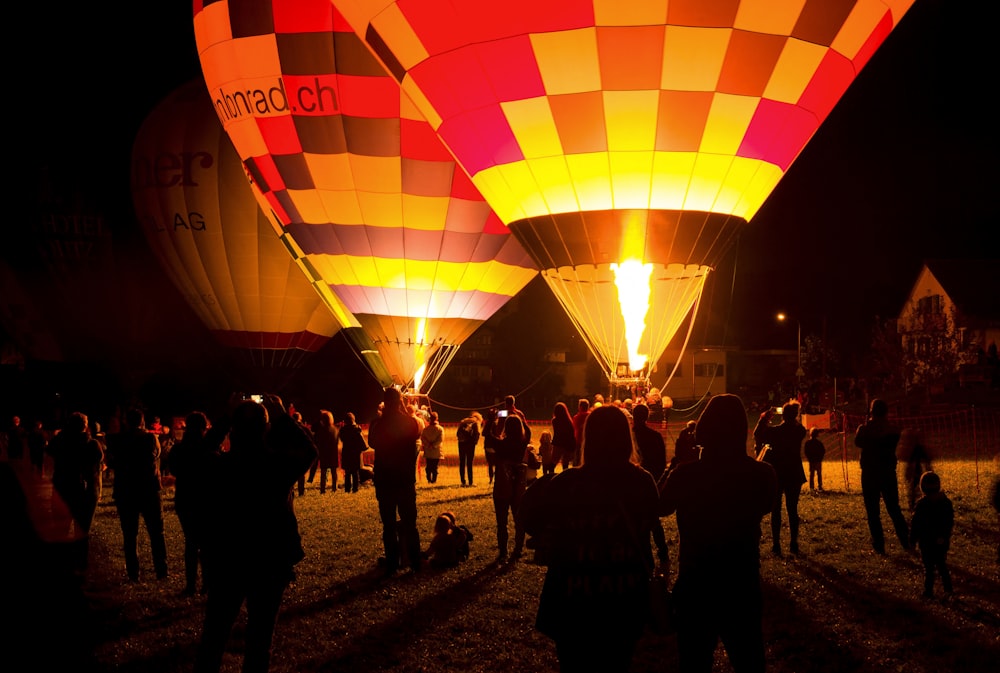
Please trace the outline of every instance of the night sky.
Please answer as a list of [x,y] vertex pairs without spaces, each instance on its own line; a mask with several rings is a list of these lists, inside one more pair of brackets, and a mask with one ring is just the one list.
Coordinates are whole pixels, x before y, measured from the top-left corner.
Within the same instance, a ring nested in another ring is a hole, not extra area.
[[[758,348],[794,348],[794,332],[773,319],[780,309],[800,319],[804,336],[823,331],[846,351],[864,348],[874,316],[897,314],[924,258],[998,258],[997,155],[996,110],[991,91],[997,64],[990,21],[970,1],[918,0],[863,71],[741,237],[739,245],[720,268],[708,302],[711,311],[729,315],[726,343]],[[72,3],[55,8],[39,2],[26,7],[28,25],[38,37],[17,67],[15,91],[26,95],[21,122],[7,131],[16,134],[33,177],[44,171],[77,181],[109,215],[121,238],[135,234],[128,174],[131,143],[145,115],[177,86],[200,75],[192,30],[190,2]],[[156,300],[183,312],[185,306],[160,286]],[[178,329],[197,320],[181,315],[173,323]]]

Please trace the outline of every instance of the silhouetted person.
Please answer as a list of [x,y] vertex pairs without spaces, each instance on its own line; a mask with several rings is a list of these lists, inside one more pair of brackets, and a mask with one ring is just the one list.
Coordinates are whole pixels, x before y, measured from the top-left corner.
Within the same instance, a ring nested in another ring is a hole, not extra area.
[[671,470],[680,464],[696,461],[699,457],[699,451],[695,437],[696,433],[697,421],[693,420],[687,422],[685,428],[680,432],[676,441],[674,454],[669,466]]
[[84,543],[82,531],[69,523],[69,512],[65,506],[53,506],[60,498],[57,492],[47,498],[42,477],[24,465],[2,459],[0,463],[0,537],[3,547],[0,557],[0,599],[5,621],[0,630],[0,643],[4,671],[25,671],[35,669],[79,673],[98,673],[109,669],[104,662],[99,663],[96,652],[106,633],[95,615],[93,595],[85,590],[85,576],[65,547]]
[[933,598],[933,588],[936,574],[940,574],[945,593],[951,594],[953,590],[950,572],[947,563],[947,554],[949,550],[954,521],[954,512],[951,500],[942,492],[940,478],[935,472],[927,471],[920,477],[920,489],[923,495],[917,500],[912,520],[910,535],[911,546],[918,545],[925,573],[923,598]]
[[[503,418],[503,433],[497,438],[496,453],[496,469],[492,493],[496,524],[497,546],[498,551],[497,562],[505,564],[508,560],[508,544],[509,540],[508,523],[510,517],[515,517],[527,485],[527,466],[524,461],[528,443],[525,426],[521,416],[512,413]],[[525,532],[516,518],[514,547],[509,558],[517,559],[522,556],[525,537]]]
[[888,405],[884,400],[876,398],[871,401],[869,420],[858,428],[854,441],[855,445],[861,449],[860,458],[862,493],[873,549],[879,554],[885,554],[885,541],[880,510],[880,501],[884,501],[886,509],[893,523],[896,535],[904,549],[909,549],[909,535],[908,526],[900,507],[897,474],[897,462],[896,449],[901,433],[888,419]]
[[37,474],[42,475],[44,472],[44,465],[48,444],[48,438],[41,420],[37,420],[27,436],[27,444],[30,462]]
[[[640,466],[647,470],[655,480],[658,484],[666,469],[666,449],[664,440],[660,432],[648,426],[649,410],[646,405],[638,405],[633,407],[632,415],[634,436],[639,458]],[[658,516],[652,526],[652,538],[657,550],[657,557],[660,563],[665,566],[669,563],[669,551],[662,523]]]
[[567,465],[578,465],[580,460],[580,452],[584,436],[584,428],[590,412],[592,411],[590,403],[585,397],[578,400],[578,407],[577,411],[572,417],[572,421],[574,429],[574,447],[573,454],[568,461],[563,461],[563,469],[566,469]]
[[546,473],[554,473],[557,465],[561,465],[562,470],[567,469],[570,465],[575,464],[576,454],[576,432],[573,419],[566,404],[558,401],[554,406],[551,422],[552,428],[552,435],[551,439],[553,452],[549,467],[543,467]]
[[753,432],[754,440],[758,446],[770,446],[762,450],[759,458],[774,468],[778,478],[780,492],[774,504],[771,515],[772,553],[780,556],[782,552],[780,541],[782,498],[788,515],[790,532],[790,550],[792,554],[799,554],[798,536],[799,528],[798,503],[802,485],[807,482],[802,461],[802,444],[807,430],[798,422],[799,404],[787,403],[782,407],[781,422],[777,427],[769,425],[774,412],[769,408],[761,414]]
[[458,444],[459,468],[461,486],[474,486],[473,472],[475,449],[482,432],[482,416],[477,412],[473,412],[460,421],[456,431],[456,437]]
[[[298,411],[294,411],[294,405],[291,405],[287,412],[289,416],[315,444],[315,436],[312,430],[304,421],[302,414]],[[308,468],[308,482],[312,483],[319,465],[318,454]],[[297,481],[297,491],[299,496],[304,496],[305,492],[306,478],[306,470],[299,477]]]
[[431,410],[428,414],[429,420],[426,426],[422,429],[420,439],[425,462],[425,474],[428,483],[433,484],[437,482],[440,462],[442,454],[443,429],[439,422],[438,413]]
[[6,446],[8,459],[14,461],[19,461],[23,459],[27,446],[27,433],[21,422],[21,418],[15,415],[11,418],[11,422],[6,434]]
[[399,569],[402,545],[413,571],[420,570],[420,543],[417,525],[416,480],[417,443],[422,429],[419,423],[405,408],[401,392],[391,386],[384,389],[382,413],[370,422],[368,444],[374,451],[374,486],[382,527],[382,537],[385,554],[384,572],[389,577]]
[[341,428],[338,436],[341,444],[341,464],[344,471],[344,493],[357,493],[361,480],[362,455],[368,447],[364,438],[361,426],[357,424],[355,416],[352,412],[347,412],[345,422]]
[[803,447],[804,453],[809,466],[809,485],[810,491],[816,490],[823,493],[822,463],[825,456],[826,450],[825,446],[819,438],[820,428],[812,428],[809,432],[809,439],[807,439]]
[[74,412],[67,419],[62,430],[48,446],[53,463],[52,484],[67,506],[73,521],[81,536],[80,541],[74,545],[76,568],[81,571],[86,570],[88,564],[89,544],[89,535],[102,489],[102,476],[104,453],[99,443],[90,435],[87,416],[80,412]]
[[[530,443],[532,433],[525,414],[521,409],[516,406],[515,401],[515,397],[512,395],[506,395],[503,403],[503,407],[508,413],[508,415],[515,415],[519,417],[522,423],[526,441]],[[504,428],[497,428],[497,432],[502,432]]]
[[[184,539],[185,587],[183,591],[184,595],[192,595],[196,592],[200,565],[207,535],[206,525],[210,511],[209,506],[215,486],[212,482],[215,472],[220,449],[226,433],[227,427],[213,427],[204,413],[195,411],[186,417],[183,438],[175,444],[167,458],[170,471],[175,479],[174,508],[179,521]],[[207,593],[206,575],[202,567],[202,594]]]
[[155,574],[159,580],[168,576],[167,559],[161,497],[160,446],[158,436],[146,430],[144,413],[139,408],[130,408],[126,412],[122,431],[107,437],[108,446],[106,461],[109,468],[113,470],[113,497],[119,516],[123,537],[123,546],[127,576],[132,581],[137,581],[139,577],[138,541],[139,519],[143,520],[149,539]]
[[673,591],[677,613],[677,640],[680,668],[683,673],[710,673],[717,641],[721,639],[735,672],[758,673],[765,670],[759,549],[762,517],[771,510],[779,488],[773,467],[750,457],[747,452],[748,427],[746,412],[739,396],[725,394],[712,397],[697,422],[696,441],[702,447],[700,460],[680,465],[667,476],[661,494],[661,514],[676,513],[679,536],[678,575]]
[[468,558],[471,536],[466,527],[457,525],[453,512],[442,512],[435,521],[432,538],[424,557],[428,559],[432,567],[439,569],[454,567]]
[[202,633],[195,668],[196,673],[217,673],[220,669],[227,641],[242,606],[246,602],[245,650],[242,673],[265,673],[269,668],[273,634],[283,594],[294,577],[294,567],[304,556],[293,504],[293,487],[317,456],[315,444],[304,428],[289,417],[279,396],[266,394],[261,404],[249,399],[242,401],[233,409],[229,437],[229,451],[222,454],[216,463],[215,490],[209,508],[205,554],[209,590]]
[[592,410],[586,424],[580,466],[539,480],[523,500],[517,517],[531,536],[547,540],[546,553],[548,566],[536,617],[536,628],[554,640],[561,673],[583,672],[624,673],[629,670],[636,644],[644,631],[649,599],[649,580],[653,563],[649,540],[653,524],[658,518],[657,486],[649,472],[636,465],[629,419],[621,409],[609,405]]
[[[325,494],[327,485],[327,474],[330,473],[330,485],[331,491],[336,491],[338,479],[338,462],[339,430],[335,423],[333,413],[327,410],[321,410],[319,414],[319,420],[314,431],[314,438],[318,452],[318,460],[316,464],[320,474],[319,490],[321,495]],[[311,482],[314,475],[310,475]]]

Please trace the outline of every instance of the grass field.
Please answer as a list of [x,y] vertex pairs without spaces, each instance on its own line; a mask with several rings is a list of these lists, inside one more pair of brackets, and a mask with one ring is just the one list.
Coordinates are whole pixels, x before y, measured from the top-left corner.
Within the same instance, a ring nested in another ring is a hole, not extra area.
[[[485,466],[477,466],[475,488],[461,488],[454,462],[455,447],[445,445],[446,460],[437,484],[418,479],[419,524],[425,548],[434,519],[441,510],[453,510],[474,534],[471,559],[457,568],[381,580],[376,563],[382,549],[373,487],[366,485],[358,494],[318,493],[318,480],[295,502],[307,556],[297,567],[298,579],[286,594],[275,635],[271,670],[280,673],[319,671],[472,673],[477,671],[542,672],[559,670],[551,642],[532,628],[545,569],[528,558],[508,566],[495,566],[495,526]],[[938,461],[936,468],[955,505],[957,521],[950,558],[955,585],[954,596],[922,600],[922,569],[918,557],[902,550],[890,536],[887,557],[871,552],[860,493],[860,476],[856,462],[842,463],[833,456],[825,464],[825,494],[801,497],[801,555],[773,558],[767,517],[763,522],[762,569],[769,671],[780,673],[996,671],[1000,655],[1000,568],[996,558],[1000,527],[987,499],[998,462]],[[145,673],[191,670],[200,629],[204,599],[183,597],[182,539],[169,490],[164,500],[171,573],[166,581],[154,581],[146,535],[140,534],[143,580],[137,584],[126,583],[117,517],[107,488],[95,521],[86,593],[97,634],[96,654],[100,670]],[[676,671],[675,637],[645,634],[632,665],[635,672]],[[239,671],[242,642],[242,622],[237,623],[223,670]],[[676,528],[673,516],[662,519],[676,557]],[[731,670],[721,646],[716,654],[716,671]]]

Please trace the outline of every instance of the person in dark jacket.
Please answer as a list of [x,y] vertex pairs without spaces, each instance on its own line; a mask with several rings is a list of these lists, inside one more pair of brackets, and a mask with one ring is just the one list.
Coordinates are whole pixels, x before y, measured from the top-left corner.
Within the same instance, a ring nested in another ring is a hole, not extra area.
[[[666,470],[666,448],[662,433],[648,426],[649,410],[646,405],[638,405],[633,408],[633,430],[636,446],[639,456],[640,466],[647,470],[653,477],[655,482],[659,482]],[[652,527],[652,533],[653,541],[657,549],[657,558],[662,566],[666,566],[669,562],[669,552],[664,530],[661,521],[657,518]]]
[[229,451],[220,455],[213,478],[215,486],[209,508],[204,559],[209,589],[204,621],[195,667],[195,673],[217,673],[220,669],[227,642],[241,608],[246,603],[245,651],[242,669],[243,673],[266,673],[269,667],[273,634],[284,591],[294,578],[294,566],[305,556],[294,510],[293,493],[298,479],[318,456],[312,437],[286,412],[280,396],[266,394],[261,403],[251,400],[240,401],[233,410],[229,435]]
[[713,396],[698,420],[696,441],[702,447],[700,460],[680,465],[667,476],[661,491],[661,515],[676,513],[679,537],[678,576],[673,589],[677,615],[677,640],[680,668],[683,673],[708,673],[712,670],[714,650],[720,637],[735,671],[757,673],[765,671],[765,651],[762,625],[763,613],[759,550],[762,517],[771,511],[779,487],[772,465],[754,460],[747,452],[748,428],[746,412],[739,396],[725,394]]
[[66,504],[79,536],[79,544],[73,548],[77,555],[74,559],[77,570],[83,571],[87,569],[89,550],[89,535],[102,489],[102,473],[104,465],[104,453],[98,441],[90,435],[88,417],[80,412],[74,412],[68,418],[63,428],[48,446],[53,465],[52,482],[53,488]]
[[355,414],[348,412],[344,423],[340,430],[338,435],[341,446],[341,464],[344,471],[344,493],[357,493],[361,480],[362,454],[369,448],[364,438],[361,426],[357,424]]
[[933,598],[933,589],[936,573],[940,574],[944,591],[947,595],[953,592],[951,577],[947,563],[947,559],[954,523],[954,512],[952,502],[941,489],[940,477],[932,471],[927,471],[920,477],[920,489],[923,495],[916,502],[911,524],[910,537],[911,546],[919,546],[921,557],[925,572],[923,598]]
[[161,495],[160,448],[158,436],[146,430],[144,411],[133,407],[126,411],[122,432],[107,436],[108,447],[106,458],[108,468],[113,470],[113,497],[121,524],[126,571],[130,581],[138,581],[140,572],[138,554],[138,541],[139,519],[143,520],[149,539],[155,574],[159,580],[168,577],[167,554],[164,533]]
[[792,554],[799,554],[798,536],[799,526],[798,505],[802,484],[807,483],[802,461],[802,445],[807,430],[798,422],[799,404],[790,402],[782,406],[781,423],[776,426],[769,425],[774,412],[769,408],[761,414],[753,432],[755,443],[763,449],[757,457],[773,466],[778,478],[780,492],[774,504],[771,515],[772,552],[779,557],[782,552],[780,540],[782,497],[788,514],[790,533],[790,550]]
[[[220,426],[213,426],[204,412],[196,411],[186,416],[183,437],[176,443],[166,458],[171,473],[175,477],[174,506],[184,539],[185,586],[183,595],[194,595],[197,589],[198,574],[206,539],[205,527],[209,516],[209,504],[214,486],[211,481],[215,474],[216,462],[228,428]],[[202,567],[202,594],[206,594],[208,586],[205,573]]]
[[674,469],[677,465],[698,460],[699,456],[699,449],[697,445],[695,437],[696,433],[697,421],[691,420],[686,423],[684,430],[680,432],[676,441],[674,455],[670,462],[669,469]]
[[576,455],[576,445],[575,430],[572,417],[567,406],[564,402],[557,402],[554,407],[552,421],[552,458],[548,467],[543,466],[544,473],[554,473],[557,465],[561,465],[562,470],[567,469],[574,462]]
[[[525,424],[519,415],[511,413],[503,419],[503,433],[497,438],[496,451],[496,468],[492,495],[496,521],[497,550],[498,548],[497,562],[503,564],[510,559],[519,559],[523,553],[525,532],[516,518],[517,511],[527,486],[527,465],[524,461],[528,443]],[[508,558],[508,545],[509,539],[508,522],[511,517],[515,517],[514,549]]]
[[816,490],[821,493],[823,492],[822,464],[825,456],[826,450],[824,443],[819,437],[820,429],[815,427],[810,429],[809,433],[809,437],[806,441],[803,448],[805,456],[809,466],[809,483],[810,491]]
[[885,540],[880,511],[880,502],[884,502],[901,546],[905,549],[909,549],[909,535],[908,526],[900,507],[897,474],[897,461],[896,450],[901,434],[900,430],[888,421],[889,408],[886,400],[875,398],[870,405],[869,420],[858,428],[854,441],[855,445],[861,449],[860,460],[862,493],[873,549],[879,554],[885,554]]
[[399,390],[388,386],[383,392],[383,408],[381,414],[370,422],[368,444],[375,451],[374,466],[374,487],[382,528],[382,537],[385,554],[384,574],[391,577],[399,568],[403,553],[414,571],[419,571],[421,546],[417,524],[416,483],[416,465],[421,425],[414,416],[408,413]]
[[482,416],[477,412],[473,412],[460,421],[456,429],[456,437],[458,444],[459,470],[461,486],[474,486],[473,471],[475,449],[482,432]]
[[[339,458],[338,460],[339,432],[332,412],[321,409],[316,429],[314,431],[314,438],[318,452],[318,460],[316,464],[320,475],[319,491],[321,495],[326,493],[328,470],[330,474],[330,488],[332,492],[337,490]],[[315,475],[310,474],[310,483]]]
[[658,518],[658,496],[655,482],[649,472],[637,465],[629,419],[622,410],[609,404],[591,412],[585,427],[580,466],[538,480],[525,495],[516,518],[531,536],[546,540],[547,569],[536,617],[536,628],[554,640],[561,673],[600,671],[604,673],[625,673],[629,670],[636,644],[644,631],[649,601],[649,584],[653,563],[649,540],[653,524]]

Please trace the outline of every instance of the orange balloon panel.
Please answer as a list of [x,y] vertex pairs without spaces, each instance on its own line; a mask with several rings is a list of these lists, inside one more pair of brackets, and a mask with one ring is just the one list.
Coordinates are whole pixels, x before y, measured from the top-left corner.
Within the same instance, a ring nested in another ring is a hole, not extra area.
[[327,0],[256,1],[220,2],[195,7],[194,28],[203,74],[218,115],[257,186],[283,228],[283,238],[314,280],[334,292],[356,317],[375,344],[398,385],[430,387],[462,342],[538,273],[530,259],[395,82]]
[[398,79],[505,223],[566,212],[635,209],[700,211],[751,218],[862,67],[911,5],[913,0],[765,0],[657,0],[623,3],[618,0],[509,1],[495,4],[477,0],[334,0],[335,5]]
[[611,374],[624,359],[626,293],[615,294],[614,264],[630,260],[647,266],[641,291],[649,294],[639,347],[653,363],[659,355],[654,344],[666,344],[699,298],[705,274],[718,263],[739,230],[755,214],[862,67],[911,5],[913,0],[636,0],[483,1],[479,0],[331,0],[432,125],[492,207],[530,253],[549,284]]
[[195,312],[224,345],[252,352],[259,364],[293,366],[300,363],[303,356],[321,348],[342,326],[288,253],[259,206],[239,158],[213,112],[210,100],[202,81],[194,81],[176,90],[149,113],[133,144],[132,192],[135,208],[152,249]]

